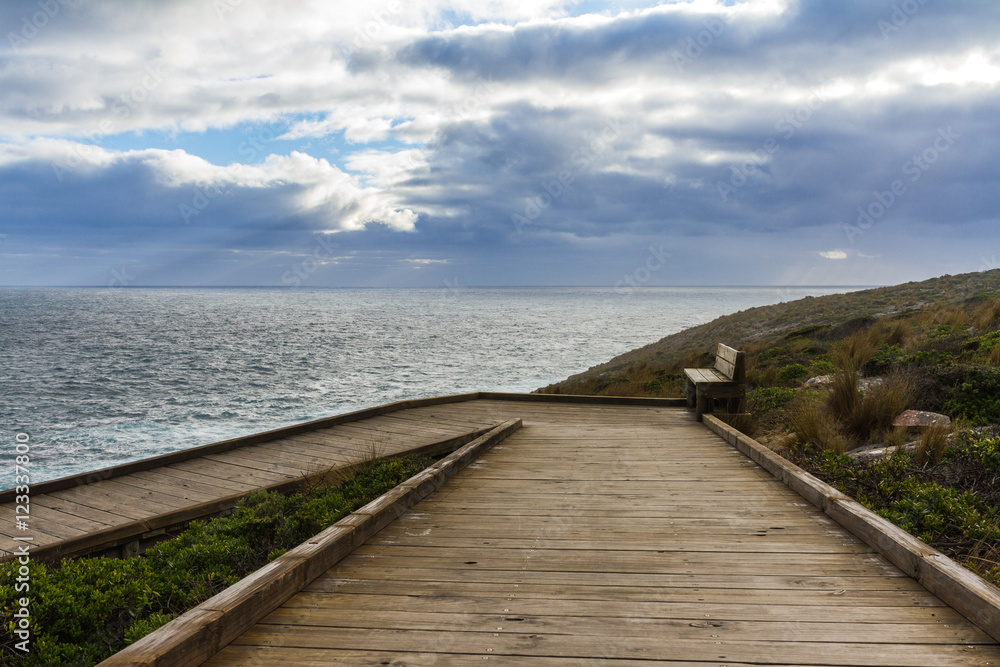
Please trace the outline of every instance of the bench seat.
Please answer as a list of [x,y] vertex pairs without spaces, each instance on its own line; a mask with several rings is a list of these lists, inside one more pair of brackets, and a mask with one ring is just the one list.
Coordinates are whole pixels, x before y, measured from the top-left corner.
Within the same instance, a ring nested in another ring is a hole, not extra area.
[[715,369],[684,369],[684,372],[688,379],[697,385],[702,383],[719,384],[729,384],[734,385],[738,384],[728,377]]

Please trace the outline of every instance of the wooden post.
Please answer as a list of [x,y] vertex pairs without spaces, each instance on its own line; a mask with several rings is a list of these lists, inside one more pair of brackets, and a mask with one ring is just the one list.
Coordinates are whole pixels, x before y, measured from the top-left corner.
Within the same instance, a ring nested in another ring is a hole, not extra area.
[[696,417],[697,421],[702,421],[703,414],[712,412],[713,404],[713,400],[708,391],[703,388],[698,388],[697,392]]
[[688,408],[694,408],[696,405],[696,387],[689,377],[687,383],[686,399]]
[[136,539],[121,545],[121,559],[127,559],[140,555],[140,540]]

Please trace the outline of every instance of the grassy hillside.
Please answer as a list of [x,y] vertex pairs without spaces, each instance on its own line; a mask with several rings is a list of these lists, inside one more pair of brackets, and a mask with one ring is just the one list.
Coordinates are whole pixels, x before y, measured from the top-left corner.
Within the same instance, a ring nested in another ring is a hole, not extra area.
[[[702,367],[711,364],[711,353],[717,343],[722,342],[751,352],[751,362],[758,362],[765,351],[764,366],[776,366],[782,360],[809,366],[815,361],[830,363],[829,353],[836,343],[869,326],[877,320],[935,306],[950,307],[969,314],[991,297],[1000,295],[1000,269],[986,272],[949,276],[895,286],[805,299],[741,311],[666,337],[657,342],[629,352],[563,381],[538,390],[542,393],[658,396],[676,395],[676,375],[685,367]],[[770,384],[767,379],[751,374],[750,382],[762,385]],[[759,363],[751,363],[751,368],[761,369]],[[821,363],[816,370],[830,370]]]

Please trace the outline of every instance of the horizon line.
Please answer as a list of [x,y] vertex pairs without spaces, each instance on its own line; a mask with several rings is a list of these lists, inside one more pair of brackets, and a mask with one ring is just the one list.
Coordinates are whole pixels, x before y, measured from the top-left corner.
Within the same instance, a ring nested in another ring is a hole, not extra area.
[[[296,286],[274,285],[130,285],[126,286],[88,285],[0,285],[0,289],[91,289],[114,290],[153,289],[270,289],[288,291],[304,290],[367,289],[434,290],[459,291],[466,289],[565,289],[570,288],[593,289],[622,289],[622,285],[498,285],[380,286],[369,285],[359,286]],[[750,288],[757,289],[790,288],[800,289],[813,288],[875,288],[888,286],[883,284],[707,284],[680,285],[647,285],[630,287],[626,289],[701,288]]]

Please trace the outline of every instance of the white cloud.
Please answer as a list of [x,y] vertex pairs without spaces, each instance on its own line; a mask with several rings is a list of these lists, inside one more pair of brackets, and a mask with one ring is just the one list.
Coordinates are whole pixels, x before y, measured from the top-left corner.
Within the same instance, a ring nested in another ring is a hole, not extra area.
[[[270,155],[261,165],[236,164],[220,167],[181,150],[150,149],[120,152],[64,140],[38,140],[28,144],[16,146],[0,144],[0,168],[15,169],[21,166],[50,163],[52,167],[52,184],[82,178],[92,183],[94,188],[114,187],[114,171],[121,168],[150,174],[145,187],[158,192],[146,196],[176,198],[179,207],[192,197],[191,192],[227,193],[237,201],[249,191],[269,193],[274,217],[299,215],[313,219],[322,230],[327,232],[357,230],[372,222],[378,222],[401,231],[413,230],[417,217],[413,211],[396,205],[389,194],[379,189],[362,186],[355,178],[326,161],[296,151],[286,156]],[[214,206],[224,211],[226,206],[221,200]]]
[[834,260],[845,260],[848,256],[846,252],[839,250],[835,250],[833,251],[827,251],[819,252],[819,255],[824,258]]

